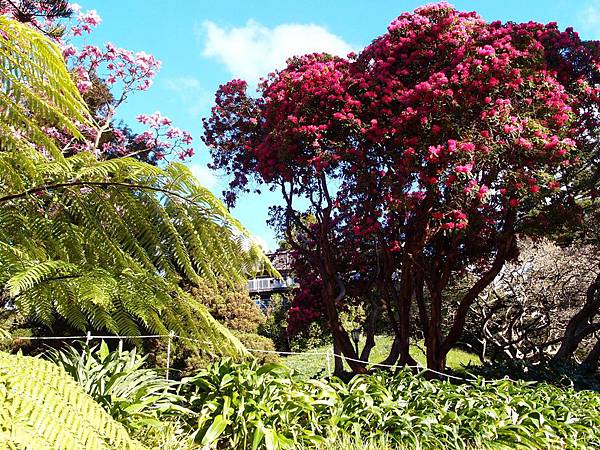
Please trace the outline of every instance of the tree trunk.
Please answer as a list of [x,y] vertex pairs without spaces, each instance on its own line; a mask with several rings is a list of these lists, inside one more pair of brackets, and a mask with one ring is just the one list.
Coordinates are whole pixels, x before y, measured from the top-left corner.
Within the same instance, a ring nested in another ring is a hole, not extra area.
[[594,346],[590,352],[581,364],[581,368],[586,372],[590,373],[594,373],[598,370],[598,366],[600,359],[600,338]]
[[385,360],[381,361],[382,366],[390,366],[395,364],[398,360],[400,353],[400,346],[399,337],[400,336],[396,335],[392,343],[389,354]]
[[389,275],[387,279],[389,283],[389,291],[394,299],[398,310],[398,328],[396,332],[396,336],[398,341],[398,364],[415,366],[416,362],[409,353],[410,349],[410,314],[413,292],[413,281],[412,273],[413,263],[410,255],[406,255],[403,260],[398,289],[396,289],[396,284],[392,277],[393,269],[391,252],[387,251],[384,259],[385,263],[384,265],[388,271]]
[[554,363],[570,361],[582,340],[590,334],[599,328],[592,323],[594,316],[598,314],[600,306],[600,296],[597,295],[600,288],[600,272],[595,279],[588,287],[586,293],[586,302],[582,308],[570,319],[565,330],[561,344],[558,350],[551,360]]
[[335,339],[334,342],[333,349],[334,353],[334,376],[341,377],[343,373],[344,369],[343,368],[343,359],[339,356],[335,356],[341,354],[340,350],[336,344]]
[[365,324],[365,345],[360,355],[360,359],[364,361],[368,361],[371,351],[375,345],[375,337],[377,320],[378,320],[380,312],[380,306],[378,300],[373,299],[372,303],[372,307],[368,317]]
[[[442,316],[441,312],[442,298],[442,293],[439,291],[434,291],[430,293],[431,297],[430,318],[426,334],[426,346],[427,368],[431,369],[437,372],[444,372],[446,367],[446,358],[447,352],[444,352],[442,338]],[[427,373],[428,378],[439,378],[439,374],[432,372]]]
[[572,325],[573,317],[568,324],[562,339],[562,341],[558,350],[553,356],[551,362],[554,364],[568,362],[573,356],[583,338],[579,332],[578,334],[579,324],[574,322]]
[[446,368],[446,358],[447,354],[443,352],[441,345],[441,339],[435,338],[435,337],[431,339],[426,348],[427,368],[437,372],[432,372],[428,371],[425,376],[429,379],[434,379],[441,378],[440,374],[445,372]]
[[[337,350],[336,353],[355,360],[359,359],[357,354],[348,334],[341,324],[337,308],[337,304],[345,295],[345,289],[343,284],[337,275],[334,273],[324,282],[323,297],[323,301],[325,305],[329,325],[334,341],[334,346]],[[367,371],[364,364],[356,361],[348,360],[346,361],[354,373],[366,373]]]

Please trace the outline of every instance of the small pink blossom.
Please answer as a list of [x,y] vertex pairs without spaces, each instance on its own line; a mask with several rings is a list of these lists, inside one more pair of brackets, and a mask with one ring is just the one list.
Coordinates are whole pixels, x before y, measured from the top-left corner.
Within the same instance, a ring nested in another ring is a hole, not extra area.
[[464,165],[458,165],[454,167],[455,172],[460,173],[469,173],[472,171],[473,167],[473,163],[468,163]]

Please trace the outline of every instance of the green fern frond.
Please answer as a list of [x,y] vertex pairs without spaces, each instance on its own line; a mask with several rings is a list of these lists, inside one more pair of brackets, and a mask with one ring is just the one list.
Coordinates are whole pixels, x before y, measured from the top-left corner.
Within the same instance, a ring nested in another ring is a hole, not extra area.
[[138,450],[144,448],[141,444],[130,438],[123,426],[112,419],[108,413],[88,396],[80,385],[73,380],[66,372],[50,362],[30,357],[0,353],[0,448],[59,450],[102,449]]

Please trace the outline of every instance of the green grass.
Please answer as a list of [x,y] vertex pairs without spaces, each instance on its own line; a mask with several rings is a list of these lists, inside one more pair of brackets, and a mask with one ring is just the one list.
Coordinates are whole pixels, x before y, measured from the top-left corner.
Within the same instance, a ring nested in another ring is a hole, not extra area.
[[[327,375],[327,360],[325,356],[312,354],[310,353],[322,353],[334,351],[332,345],[327,345],[310,350],[300,355],[292,355],[284,358],[282,362],[291,368],[309,378],[318,378],[318,375]],[[447,366],[451,369],[459,371],[466,365],[479,365],[481,360],[475,355],[458,349],[454,349],[449,352],[447,360]],[[387,356],[393,340],[391,336],[376,336],[376,344],[371,353],[369,360],[371,362],[382,362]],[[423,347],[422,342],[412,344],[410,352],[414,359],[421,365],[426,366],[426,359]],[[364,344],[364,339],[359,345],[361,349]],[[331,359],[331,365],[333,369],[333,359]]]

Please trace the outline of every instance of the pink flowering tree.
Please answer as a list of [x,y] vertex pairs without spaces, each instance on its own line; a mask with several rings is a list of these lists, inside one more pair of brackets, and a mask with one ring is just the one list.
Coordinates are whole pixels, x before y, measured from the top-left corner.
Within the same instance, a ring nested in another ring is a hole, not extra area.
[[146,128],[139,134],[132,133],[130,129],[116,123],[115,119],[118,109],[131,95],[148,90],[160,66],[160,61],[145,52],[136,52],[118,47],[109,41],[102,46],[86,44],[86,39],[100,23],[101,19],[96,10],[83,11],[79,5],[58,0],[48,1],[21,0],[3,3],[0,12],[30,24],[53,38],[59,46],[79,89],[92,111],[95,121],[94,127],[82,126],[81,131],[87,139],[83,142],[74,140],[62,130],[47,126],[46,133],[57,141],[67,154],[83,151],[91,151],[101,158],[109,158],[121,156],[134,156],[153,163],[169,156],[176,156],[182,160],[192,156],[194,152],[190,133],[174,127],[170,119],[159,112],[138,115],[136,120]]
[[[314,269],[322,283],[321,300],[337,348],[350,359],[357,356],[338,317],[345,291],[340,252],[353,251],[338,243],[345,233],[377,244],[370,263],[378,268],[378,291],[397,336],[386,362],[412,363],[408,352],[412,309],[416,306],[427,349],[427,366],[442,372],[448,352],[459,340],[471,304],[517,252],[518,235],[550,231],[550,225],[575,214],[564,211],[577,194],[570,173],[581,164],[591,137],[598,131],[597,113],[600,75],[597,43],[582,42],[573,30],[560,31],[555,24],[484,22],[477,14],[460,12],[446,4],[437,4],[400,15],[386,32],[358,54],[344,59],[318,54],[291,59],[286,69],[270,75],[261,86],[258,100],[247,96],[244,82],[235,80],[219,89],[212,115],[205,123],[205,142],[211,147],[215,166],[226,170],[233,178],[228,195],[231,202],[255,180],[281,192],[286,206],[274,216],[298,252]],[[444,296],[450,281],[468,276],[476,281],[463,293],[456,310],[449,311]],[[308,228],[300,220],[308,212],[316,217],[317,225]],[[296,240],[288,232],[301,229],[309,239]],[[353,371],[365,371],[361,363],[353,363]]]

